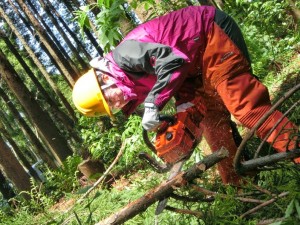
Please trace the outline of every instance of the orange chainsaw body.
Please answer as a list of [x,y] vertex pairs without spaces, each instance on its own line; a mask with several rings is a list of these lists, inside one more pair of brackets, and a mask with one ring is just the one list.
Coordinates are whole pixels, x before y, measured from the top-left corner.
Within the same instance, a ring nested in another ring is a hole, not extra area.
[[202,136],[203,130],[199,127],[199,123],[192,120],[192,115],[187,112],[180,112],[175,115],[175,119],[174,123],[170,124],[164,123],[160,128],[156,136],[155,146],[157,153],[158,157],[162,158],[164,162],[169,163],[174,163],[179,161],[190,156],[194,149],[200,141]]

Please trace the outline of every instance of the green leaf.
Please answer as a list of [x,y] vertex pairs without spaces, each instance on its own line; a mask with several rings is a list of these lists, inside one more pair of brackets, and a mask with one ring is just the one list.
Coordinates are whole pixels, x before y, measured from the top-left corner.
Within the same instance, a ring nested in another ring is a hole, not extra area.
[[295,201],[295,206],[299,219],[300,217],[300,205],[298,200],[296,198]]
[[104,0],[97,0],[97,5],[101,7],[104,5]]
[[90,185],[86,186],[80,189],[75,193],[77,194],[83,194],[87,192],[93,185]]
[[290,217],[294,211],[294,198],[289,204],[285,212],[285,218]]

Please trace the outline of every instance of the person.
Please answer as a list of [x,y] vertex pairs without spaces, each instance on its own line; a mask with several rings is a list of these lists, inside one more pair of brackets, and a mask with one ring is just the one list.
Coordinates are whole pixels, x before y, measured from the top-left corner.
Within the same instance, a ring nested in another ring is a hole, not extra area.
[[[73,89],[73,101],[78,110],[86,116],[114,116],[114,110],[121,110],[127,116],[133,113],[139,105],[144,104],[144,112],[141,125],[148,131],[155,131],[160,124],[159,112],[173,96],[176,100],[176,106],[182,110],[198,104],[204,104],[207,110],[200,125],[203,129],[203,135],[213,152],[224,146],[229,152],[229,157],[218,163],[218,169],[223,183],[238,184],[240,180],[233,167],[233,160],[237,147],[232,135],[231,115],[244,126],[250,128],[271,108],[271,104],[268,90],[252,73],[250,58],[246,45],[239,27],[229,15],[211,6],[189,6],[144,23],[131,31],[120,43],[116,48],[103,57],[97,57],[90,62],[92,69],[78,79]],[[295,142],[289,141],[289,135],[298,128],[279,112],[275,111],[259,128],[256,133],[260,138],[264,138],[272,128],[275,123],[283,117],[280,123],[267,139],[277,151],[281,152],[293,149]],[[295,160],[300,162],[300,158]],[[285,132],[280,131],[284,128]]]

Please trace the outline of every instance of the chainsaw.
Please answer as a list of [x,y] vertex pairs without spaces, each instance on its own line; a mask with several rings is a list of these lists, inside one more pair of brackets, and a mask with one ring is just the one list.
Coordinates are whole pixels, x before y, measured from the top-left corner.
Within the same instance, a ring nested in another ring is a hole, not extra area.
[[[143,137],[146,144],[164,163],[163,165],[157,162],[154,158],[143,152],[139,156],[144,159],[159,172],[170,172],[168,180],[169,180],[176,176],[180,171],[185,161],[190,157],[194,150],[201,140],[203,131],[200,127],[200,123],[203,118],[203,108],[198,107],[203,107],[202,103],[189,108],[183,112],[179,112],[173,116],[161,116],[159,118],[162,122],[156,133],[154,144],[149,140],[147,131],[143,129]],[[161,213],[165,207],[167,202],[167,197],[158,203],[155,214],[157,215]]]

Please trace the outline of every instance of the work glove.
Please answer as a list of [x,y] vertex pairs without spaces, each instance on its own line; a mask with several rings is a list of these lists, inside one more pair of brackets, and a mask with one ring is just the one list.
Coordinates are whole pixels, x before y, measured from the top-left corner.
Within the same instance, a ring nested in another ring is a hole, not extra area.
[[177,113],[184,112],[189,108],[193,106],[194,106],[194,104],[190,102],[185,102],[187,103],[183,103],[177,106],[176,109]]
[[144,105],[145,109],[144,110],[144,114],[142,120],[142,125],[145,130],[150,131],[154,131],[158,128],[161,123],[161,121],[159,121],[159,111],[156,105],[152,103],[145,103]]

